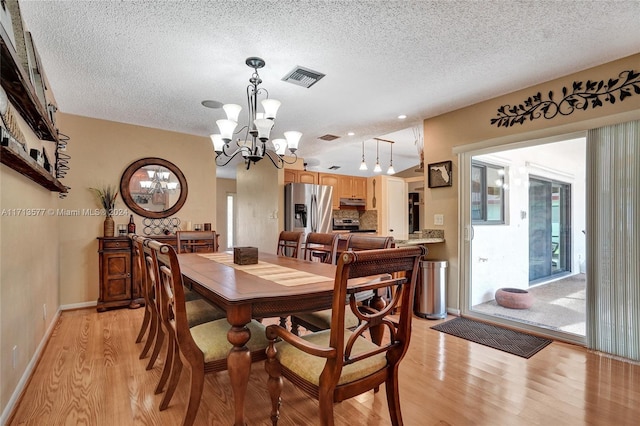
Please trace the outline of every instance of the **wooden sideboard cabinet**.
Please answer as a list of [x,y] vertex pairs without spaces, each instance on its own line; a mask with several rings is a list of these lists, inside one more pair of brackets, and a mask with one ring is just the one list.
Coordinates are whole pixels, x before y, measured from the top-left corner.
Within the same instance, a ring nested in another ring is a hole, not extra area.
[[134,308],[141,307],[144,303],[141,291],[141,279],[139,271],[135,271],[131,240],[127,236],[121,237],[98,237],[99,245],[99,298],[97,304],[97,310],[101,312],[111,308],[125,307]]
[[[99,237],[99,298],[97,302],[97,311],[102,312],[108,309],[124,307],[137,308],[144,305],[144,297],[142,293],[142,274],[138,266],[138,261],[134,257],[132,241],[126,236],[116,237]],[[176,235],[163,235],[150,237],[156,240],[172,246],[177,250]],[[216,241],[216,252],[217,250],[217,239]]]

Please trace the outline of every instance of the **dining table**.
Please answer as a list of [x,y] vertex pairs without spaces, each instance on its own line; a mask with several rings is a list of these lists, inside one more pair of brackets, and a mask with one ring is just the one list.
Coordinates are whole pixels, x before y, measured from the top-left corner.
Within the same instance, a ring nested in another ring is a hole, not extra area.
[[326,309],[331,307],[336,269],[335,265],[309,261],[260,252],[257,264],[243,265],[234,263],[232,252],[219,252],[215,253],[197,253],[177,254],[184,284],[221,308],[225,310],[230,327],[227,337],[232,346],[227,357],[228,370],[234,401],[235,416],[234,425],[245,425],[244,406],[251,366],[251,357],[246,344],[250,338],[250,332],[246,325],[253,319],[288,316],[294,313]]

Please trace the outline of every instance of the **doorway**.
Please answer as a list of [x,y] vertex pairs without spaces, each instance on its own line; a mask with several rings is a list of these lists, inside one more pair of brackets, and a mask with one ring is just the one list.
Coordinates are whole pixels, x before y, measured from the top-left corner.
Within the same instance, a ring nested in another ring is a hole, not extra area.
[[570,256],[571,252],[571,216],[570,212],[571,200],[571,188],[570,184],[531,175],[529,179],[529,286],[534,285],[558,274],[565,274],[571,272]]
[[[461,218],[467,225],[465,235],[465,281],[463,313],[467,316],[528,330],[554,338],[584,344],[586,331],[586,279],[583,273],[586,247],[584,231],[586,224],[586,139],[582,137],[567,140],[535,141],[485,149],[461,154],[461,187],[462,191]],[[497,305],[494,292],[505,287],[526,290],[535,296],[534,306],[527,309],[512,309]]]

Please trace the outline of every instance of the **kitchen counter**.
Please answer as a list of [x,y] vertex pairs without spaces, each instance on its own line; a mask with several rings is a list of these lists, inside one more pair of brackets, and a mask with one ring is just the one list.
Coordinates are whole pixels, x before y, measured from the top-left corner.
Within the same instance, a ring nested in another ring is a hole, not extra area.
[[442,238],[415,238],[417,239],[399,240],[395,240],[396,247],[408,246],[415,245],[429,244],[444,243],[446,239]]
[[[402,240],[395,240],[395,246],[398,247],[416,245],[429,244],[444,243],[446,239],[442,238],[412,238],[414,239]],[[335,233],[339,233],[340,239],[345,240],[351,235],[358,235],[358,233],[350,233],[347,231],[332,231]],[[385,236],[387,235],[375,234],[360,233],[360,235],[366,235]]]

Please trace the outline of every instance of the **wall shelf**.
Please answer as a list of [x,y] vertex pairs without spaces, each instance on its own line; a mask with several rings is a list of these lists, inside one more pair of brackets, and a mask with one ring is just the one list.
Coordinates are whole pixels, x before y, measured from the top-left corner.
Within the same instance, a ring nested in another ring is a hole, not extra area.
[[24,157],[5,146],[0,146],[0,162],[4,164],[27,177],[48,190],[57,192],[66,193],[68,189],[61,182],[51,175],[48,171],[38,164],[30,157]]
[[58,138],[57,131],[48,116],[43,105],[40,102],[36,95],[27,73],[20,64],[18,57],[12,48],[5,30],[0,25],[0,83],[6,92],[10,101],[20,115],[28,124],[38,138],[42,140],[57,142]]

